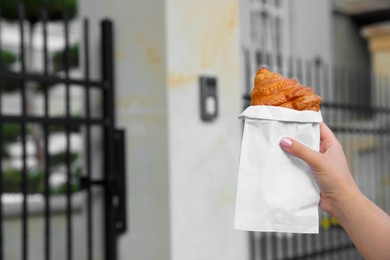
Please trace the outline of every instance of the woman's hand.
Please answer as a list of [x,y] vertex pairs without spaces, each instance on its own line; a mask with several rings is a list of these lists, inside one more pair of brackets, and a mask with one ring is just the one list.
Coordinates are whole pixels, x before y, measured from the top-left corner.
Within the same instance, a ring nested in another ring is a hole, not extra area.
[[329,128],[324,124],[320,124],[321,139],[320,152],[313,151],[300,143],[290,138],[282,138],[280,144],[287,152],[305,161],[312,168],[313,174],[321,191],[320,206],[323,210],[336,218],[344,228],[362,255],[366,259],[376,259],[380,260],[390,259],[389,241],[390,233],[390,216],[362,194],[351,176],[349,168],[342,148],[340,144]]
[[280,143],[281,147],[287,152],[303,160],[312,168],[313,174],[320,189],[321,194],[320,203],[320,208],[331,215],[334,215],[338,205],[337,204],[346,192],[351,191],[359,191],[359,190],[352,177],[342,147],[330,129],[323,123],[320,124],[320,138],[321,142],[320,147],[320,152],[314,151],[295,140],[287,137],[282,139]]

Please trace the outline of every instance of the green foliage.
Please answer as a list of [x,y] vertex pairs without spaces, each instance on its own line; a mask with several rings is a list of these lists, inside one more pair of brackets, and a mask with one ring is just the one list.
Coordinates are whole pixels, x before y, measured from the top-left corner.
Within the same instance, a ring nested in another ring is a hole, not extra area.
[[[3,193],[22,193],[22,171],[18,169],[11,168],[7,168],[2,172],[3,176]],[[44,172],[39,170],[40,171],[27,171],[27,186],[29,194],[42,194],[45,192],[44,177]],[[77,165],[76,160],[79,154],[72,154],[72,178],[70,187],[72,192],[76,192],[80,190],[80,184],[79,180],[82,175],[82,170],[81,166]],[[67,184],[65,183],[57,187],[50,187],[50,194],[57,195],[66,193],[67,189]]]
[[1,149],[2,149],[2,158],[8,158],[9,156],[9,154],[5,143],[3,142]]
[[17,54],[14,53],[10,51],[6,50],[1,50],[0,54],[1,62],[4,68],[8,70],[10,70],[11,66],[19,59]]
[[[0,54],[1,64],[3,69],[7,70],[11,70],[12,65],[17,61],[18,61],[19,57],[14,53],[10,51],[5,50],[1,50]],[[18,82],[16,81],[7,80],[1,82],[1,90],[5,92],[12,92],[16,91],[19,87]]]
[[21,172],[18,170],[11,168],[10,168],[3,171],[3,192],[6,193],[16,193],[21,191]]
[[[20,135],[21,133],[21,124],[9,123],[3,123],[1,126],[1,127],[4,143],[15,142]],[[32,131],[31,126],[27,126],[26,129],[26,134],[28,135],[32,133]]]
[[[65,50],[61,50],[54,53],[52,57],[53,71],[53,72],[57,73],[65,70],[65,63],[64,63],[67,54]],[[71,68],[75,68],[79,67],[80,63],[79,62],[79,44],[75,44],[69,47],[69,69]],[[43,86],[39,86],[37,90],[38,91],[43,91]],[[52,87],[52,85],[47,85],[48,88]]]
[[[9,155],[6,146],[7,148],[8,143],[16,141],[21,132],[21,124],[4,123],[1,126],[2,136],[3,140],[2,145],[2,157],[5,158],[9,157]],[[26,131],[31,134],[31,128],[27,127]]]
[[8,150],[7,147],[8,143],[16,140],[20,132],[20,125],[3,123],[1,127],[2,135],[3,140],[1,150],[2,148],[2,158],[8,158],[9,156]]
[[[50,132],[64,132],[66,131],[66,127],[62,125],[54,125],[50,127]],[[69,127],[69,131],[72,133],[80,133],[81,129],[81,126],[76,124],[71,124]],[[81,116],[78,116],[78,118],[81,118]],[[71,115],[73,116],[71,117],[77,117],[75,116]]]
[[[66,55],[67,55],[65,50],[64,50],[54,53],[52,61],[53,61],[53,71],[55,72],[59,72],[65,70],[65,65]],[[79,44],[75,44],[69,48],[69,68],[74,68],[79,66]]]
[[[53,166],[57,166],[66,162],[66,153],[61,153],[50,157],[50,164],[53,168]],[[70,156],[70,163],[72,164],[76,162],[78,158],[78,154],[76,153],[71,153]]]
[[[12,142],[16,141],[21,132],[21,126],[20,124],[16,124],[4,123],[3,125],[2,123],[2,128],[3,140],[8,143],[8,142]],[[32,129],[28,130],[31,131],[31,130]]]
[[[46,7],[49,21],[57,21],[63,19],[63,12],[67,13],[69,19],[73,19],[77,14],[77,0],[24,0],[26,20],[33,24],[37,23],[40,19],[41,15],[41,7],[42,5]],[[18,0],[1,0],[2,17],[9,20],[18,20]]]
[[[18,193],[22,192],[22,173],[19,169],[9,168],[3,171],[3,193]],[[44,182],[43,176],[44,176],[42,172],[27,172],[27,193],[31,194],[36,193],[43,193],[44,189],[43,180]]]

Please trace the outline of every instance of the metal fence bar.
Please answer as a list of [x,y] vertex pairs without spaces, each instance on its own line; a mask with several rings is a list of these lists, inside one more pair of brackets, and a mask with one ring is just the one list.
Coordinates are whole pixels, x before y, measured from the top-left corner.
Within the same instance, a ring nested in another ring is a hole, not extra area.
[[[0,260],[4,260],[4,250],[3,219],[4,219],[3,212],[3,184],[4,186],[3,179],[3,154],[1,154],[0,159]],[[2,24],[3,26],[2,19],[2,7],[0,4],[0,54],[3,50],[2,45],[2,41],[1,37],[2,33]],[[4,147],[3,130],[3,124],[0,120],[0,147]],[[2,114],[2,88],[3,82],[4,81],[0,80],[0,114]],[[0,69],[3,69],[3,64],[2,55],[0,55]]]
[[[387,211],[387,207],[389,199],[389,198],[386,193],[386,189],[388,185],[387,180],[389,176],[387,175],[388,171],[386,167],[387,165],[386,160],[387,162],[386,155],[388,151],[386,148],[387,148],[387,137],[389,136],[388,134],[383,136],[383,138],[380,143],[382,147],[381,154],[381,162],[382,167],[381,171],[382,173],[381,177],[382,191],[381,193],[382,203],[381,205],[384,210]],[[385,87],[390,85],[388,83],[387,77],[384,77],[384,85],[382,89],[381,95],[384,100],[383,105],[384,107],[389,106],[389,100],[387,99],[389,90],[389,89]],[[387,118],[388,114],[382,114],[381,121],[381,128],[385,128],[386,126],[386,122],[388,122]]]
[[[376,140],[378,144],[379,148],[379,155],[375,157],[376,160],[374,164],[376,164],[378,169],[377,171],[379,175],[378,178],[378,182],[380,186],[379,189],[377,196],[379,204],[380,207],[384,208],[385,203],[384,202],[385,198],[383,196],[385,187],[383,183],[384,183],[385,177],[385,170],[384,165],[385,157],[383,149],[386,135],[382,134],[378,136]],[[375,97],[378,101],[380,106],[386,106],[386,102],[387,101],[382,98],[384,97],[386,92],[385,90],[384,77],[383,80],[383,87],[379,89],[373,88],[373,89],[377,90],[373,93],[373,97]],[[385,116],[381,113],[376,116],[377,123],[379,128],[383,128]]]
[[104,82],[96,81],[92,80],[86,81],[81,79],[63,78],[56,76],[49,75],[45,76],[46,75],[37,74],[29,72],[15,72],[0,70],[0,77],[4,80],[20,80],[40,82],[44,82],[52,84],[58,84],[81,85],[86,86],[93,88],[103,89],[107,87]]
[[0,121],[4,122],[15,123],[21,123],[25,122],[30,123],[47,124],[58,125],[63,125],[67,124],[75,126],[86,125],[107,125],[110,123],[102,119],[82,118],[76,118],[56,117],[52,117],[48,118],[36,116],[28,116],[24,117],[13,115],[0,115]]
[[[389,160],[386,159],[382,161],[385,163],[385,177],[384,181],[385,185],[384,198],[385,198],[384,203],[384,208],[387,213],[390,214],[390,192],[389,194],[390,188],[390,164]],[[390,94],[390,89],[389,91],[390,83],[390,77],[386,75],[385,79],[385,83],[387,87],[385,90],[384,97],[386,101],[386,105],[390,107],[390,100],[389,102]],[[390,140],[390,135],[388,134],[385,139],[384,146],[384,154],[388,154],[388,152],[390,152],[389,146]],[[385,122],[390,122],[390,113],[386,113],[383,119],[387,121]]]
[[[67,178],[66,183],[66,215],[67,237],[66,245],[67,251],[67,260],[73,260],[73,248],[72,239],[73,235],[72,224],[72,175],[71,171],[70,136],[70,126],[69,122],[65,125],[66,137],[66,157],[65,161],[66,167],[66,174]],[[68,14],[65,12],[63,15],[64,37],[65,41],[64,66],[65,78],[69,79],[70,54],[69,47],[69,25]],[[70,87],[69,83],[65,83],[65,95],[66,113],[66,117],[69,121],[70,117]]]
[[[104,20],[101,24],[102,32],[102,79],[108,86],[105,90],[104,117],[112,122],[104,127],[104,157],[105,159],[103,164],[104,174],[104,179],[106,182],[110,182],[115,174],[115,166],[113,163],[113,140],[114,130],[112,126],[115,125],[114,95],[115,97],[114,88],[114,53],[113,30],[112,22],[108,20]],[[112,199],[114,191],[113,192],[112,187],[108,187],[105,191],[104,197],[105,199],[105,206],[104,210],[105,222],[106,250],[105,255],[105,259],[110,260],[116,260],[117,258],[116,229],[114,225],[115,221],[114,208]]]
[[[93,256],[93,229],[92,206],[92,200],[91,187],[89,184],[87,187],[87,259],[92,260]],[[84,50],[85,70],[85,81],[89,82],[90,78],[89,57],[89,23],[87,19],[84,20],[83,29]],[[88,179],[91,180],[91,132],[90,125],[86,125],[86,174]],[[88,86],[86,86],[85,91],[85,105],[86,117],[90,119],[90,90]]]
[[[387,170],[386,153],[387,139],[388,135],[384,134],[379,142],[380,148],[380,155],[377,163],[380,164],[380,173],[381,173],[380,177],[381,191],[379,195],[380,203],[381,201],[380,205],[386,212],[386,203],[387,199],[386,194],[386,174]],[[387,96],[386,82],[386,78],[385,79],[384,77],[383,88],[376,92],[379,92],[378,96],[379,96],[383,99],[382,106],[385,107],[389,105],[388,103]],[[386,126],[387,118],[387,114],[383,113],[379,113],[381,114],[378,116],[379,124],[378,128],[385,128]],[[371,82],[373,83],[372,76],[371,78]]]
[[256,252],[257,244],[254,236],[254,232],[249,231],[247,234],[248,235],[249,253],[249,259],[252,260],[256,260]]
[[[26,122],[21,122],[22,156],[22,179],[21,186],[23,198],[22,203],[22,260],[28,260],[28,221],[27,217],[28,211],[27,195],[28,183],[27,179],[26,150]],[[26,72],[24,40],[25,40],[24,29],[25,11],[24,7],[20,1],[18,7],[19,22],[18,23],[19,27],[20,39],[20,46],[21,72],[24,73]],[[21,80],[20,79],[19,83],[22,99],[22,116],[23,118],[27,117],[27,101],[26,94],[25,81]]]
[[[50,209],[50,187],[49,183],[50,173],[50,167],[49,142],[49,138],[50,132],[48,124],[44,122],[43,126],[44,138],[44,158],[45,162],[44,169],[44,199],[45,203],[44,212],[44,260],[51,260],[51,227],[50,216],[51,218]],[[48,76],[48,49],[47,18],[47,12],[46,8],[41,8],[41,18],[43,30],[43,58],[44,70],[43,72],[45,76]],[[44,103],[44,117],[47,121],[49,117],[49,108],[48,87],[47,83],[43,81]]]
[[[384,183],[385,181],[385,190],[384,194],[385,200],[385,208],[384,208],[387,213],[390,214],[390,164],[389,160],[385,159],[382,161],[387,164],[385,166],[385,171],[386,173]],[[388,75],[385,79],[387,88],[385,90],[384,97],[387,102],[386,101],[386,106],[390,106],[390,88],[389,90],[390,84],[390,78]],[[384,154],[388,154],[390,151],[389,147],[390,139],[390,134],[387,134],[384,144]],[[390,113],[385,113],[385,118],[386,122],[390,122]]]
[[[4,238],[3,231],[3,218],[4,220],[3,211],[3,185],[4,185],[3,180],[3,155],[1,155],[0,158],[0,260],[4,260],[4,241],[3,236]],[[4,143],[3,134],[3,124],[0,120],[0,147],[3,147],[3,141]],[[0,114],[1,112],[1,101],[0,103]],[[1,90],[0,92],[0,100],[1,98]],[[1,81],[0,83],[0,88],[1,86]]]
[[[388,204],[389,198],[387,193],[388,181],[387,181],[389,177],[388,172],[388,164],[387,160],[386,155],[389,152],[387,148],[388,146],[388,139],[389,135],[384,135],[381,143],[382,147],[382,151],[381,153],[382,155],[381,159],[383,167],[382,170],[382,177],[381,182],[383,185],[382,189],[382,194],[381,194],[383,199],[382,204],[383,209],[388,213]],[[385,101],[383,106],[389,106],[388,93],[389,91],[385,86],[389,86],[389,82],[387,77],[384,78],[384,87],[381,94]],[[388,120],[388,114],[382,114],[382,127],[386,127],[386,122],[390,122]]]
[[[320,250],[316,251],[310,251],[298,256],[288,257],[290,258],[278,259],[281,260],[298,260],[296,259],[303,260],[311,260],[317,258],[322,257],[329,254],[333,252],[343,252],[349,249],[353,249],[355,248],[353,244],[348,244],[344,245],[341,245],[333,247],[328,249],[322,248]],[[342,258],[348,260],[354,259],[356,258]]]
[[[1,155],[0,160],[0,260],[3,260],[4,254],[4,250],[3,229],[3,207],[2,203],[3,199],[3,155]],[[0,147],[3,147],[3,125],[0,121]],[[0,100],[1,98],[1,91],[0,93]],[[1,104],[0,102],[0,106],[1,108]],[[1,85],[1,81],[0,83]]]
[[270,241],[271,243],[271,252],[270,250],[271,255],[271,259],[273,259],[277,258],[278,254],[277,255],[279,244],[279,240],[276,233],[270,233],[271,237]]

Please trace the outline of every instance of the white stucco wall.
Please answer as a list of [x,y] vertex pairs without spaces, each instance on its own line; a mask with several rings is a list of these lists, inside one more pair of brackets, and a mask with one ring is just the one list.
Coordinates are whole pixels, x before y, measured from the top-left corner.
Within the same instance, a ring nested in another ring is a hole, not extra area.
[[[246,242],[246,232],[233,230],[235,195],[241,133],[241,125],[237,117],[241,111],[242,106],[240,81],[238,23],[239,0],[189,0],[185,1],[175,0],[167,0],[167,19],[168,105],[169,139],[171,242],[171,256],[173,260],[218,259],[248,259],[248,246]],[[218,93],[220,114],[215,121],[207,123],[201,121],[199,98],[200,93],[199,80],[200,75],[214,75],[218,81]]]

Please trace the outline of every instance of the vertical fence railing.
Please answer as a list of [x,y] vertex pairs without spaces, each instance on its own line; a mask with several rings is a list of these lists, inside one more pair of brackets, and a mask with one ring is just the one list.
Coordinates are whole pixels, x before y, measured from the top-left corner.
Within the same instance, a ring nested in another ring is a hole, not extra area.
[[[111,40],[113,36],[112,23],[106,20],[102,22],[102,43],[104,52],[101,57],[102,71],[102,75],[104,83],[104,93],[106,97],[104,104],[104,116],[112,121],[104,128],[104,149],[105,157],[110,159],[105,161],[103,166],[105,170],[104,173],[104,180],[107,182],[112,182],[115,172],[116,172],[113,158],[114,152],[114,128],[111,126],[115,124],[114,119],[115,113],[113,103],[114,105],[114,95],[113,91],[114,81],[114,62],[113,58],[114,48],[113,43]],[[115,222],[115,214],[113,214],[113,200],[112,200],[114,192],[112,189],[105,189],[105,207],[104,211],[105,215],[105,234],[111,237],[115,237],[116,227],[114,226]],[[106,258],[114,257],[112,259],[117,259],[117,250],[115,241],[111,240],[106,240]]]
[[[22,177],[21,188],[23,196],[22,205],[22,260],[28,260],[28,223],[27,216],[28,212],[27,194],[28,182],[27,178],[26,151],[26,121],[22,121],[21,124],[22,155]],[[25,19],[25,10],[23,5],[20,2],[18,6],[19,21],[20,43],[21,74],[26,74],[25,47],[24,45],[25,41],[24,23]],[[18,81],[21,93],[22,101],[22,117],[25,118],[27,117],[27,109],[26,86],[26,82],[22,79]]]
[[[114,62],[113,25],[111,21],[106,20],[101,23],[101,34],[102,78],[98,80],[90,80],[90,56],[89,25],[88,20],[84,20],[81,40],[83,49],[84,75],[82,79],[73,79],[70,68],[71,55],[70,23],[68,13],[64,11],[62,20],[64,47],[62,57],[63,77],[51,72],[48,27],[49,14],[45,6],[40,7],[40,23],[42,27],[42,73],[29,71],[33,55],[26,55],[25,37],[26,25],[26,10],[23,4],[19,2],[15,11],[19,17],[17,23],[20,42],[18,47],[20,68],[18,72],[5,69],[0,54],[0,148],[4,146],[4,138],[3,128],[4,124],[16,124],[21,127],[20,133],[22,153],[21,158],[22,165],[20,187],[21,208],[20,213],[21,230],[20,235],[20,259],[29,260],[36,254],[35,250],[42,250],[42,259],[49,260],[59,257],[53,249],[54,239],[58,234],[54,234],[52,201],[53,197],[50,182],[52,170],[51,148],[52,144],[51,135],[55,128],[64,129],[65,141],[65,156],[61,159],[65,169],[65,190],[62,198],[65,202],[64,218],[65,230],[63,245],[60,245],[65,253],[60,259],[74,260],[81,260],[75,252],[79,248],[76,244],[77,232],[82,232],[75,228],[73,200],[76,194],[73,190],[74,182],[78,181],[81,188],[80,192],[85,192],[85,226],[86,230],[85,241],[85,259],[90,260],[101,257],[107,260],[117,260],[117,237],[126,231],[126,222],[125,193],[124,132],[115,129],[114,90]],[[42,248],[32,248],[32,229],[29,225],[31,218],[30,189],[28,176],[30,169],[27,163],[28,149],[27,151],[28,131],[31,124],[42,129],[42,152],[44,161],[42,167],[43,176],[42,205],[43,210],[42,215]],[[94,246],[93,203],[92,189],[93,185],[98,186],[105,198],[101,200],[104,211],[101,226],[104,244],[103,256],[95,256]],[[72,129],[83,127],[83,133],[85,158],[85,165],[82,178],[76,180],[72,164]],[[21,97],[21,112],[17,114],[8,114],[3,111],[3,94],[2,83],[8,80],[17,82]],[[65,111],[64,115],[51,116],[50,89],[54,84],[65,89],[64,97]],[[5,260],[4,231],[4,201],[3,154],[0,160],[0,260]],[[43,115],[32,114],[27,107],[31,97],[31,81],[42,88]],[[83,106],[85,115],[78,117],[72,115],[72,86],[82,87],[84,93]],[[92,153],[93,127],[103,129],[102,161],[93,162]],[[104,113],[97,117],[92,117],[91,104],[91,88],[101,93]],[[96,180],[92,170],[93,163],[103,164],[103,178]],[[1,18],[2,4],[0,1],[0,37],[3,23]],[[2,39],[0,38],[0,52],[3,48]]]
[[[87,260],[92,260],[93,256],[92,252],[93,252],[93,234],[92,203],[92,199],[91,188],[89,185],[86,190],[87,194]],[[88,83],[90,79],[89,54],[89,23],[87,19],[85,19],[83,25],[84,58],[85,70],[85,79]],[[91,130],[90,125],[86,125],[86,174],[88,179],[91,179],[92,176],[91,171]],[[85,90],[85,105],[86,117],[90,118],[91,115],[90,110],[90,89],[87,83]]]
[[[50,177],[49,138],[50,133],[49,126],[46,122],[43,126],[44,140],[44,158],[45,162],[44,169],[44,199],[45,203],[44,210],[44,257],[45,260],[51,260],[51,227],[50,214],[51,216],[50,207],[50,187],[49,183]],[[41,9],[42,25],[43,35],[42,33],[43,41],[43,76],[49,76],[48,55],[48,43],[47,20],[47,10],[42,7]],[[44,117],[46,121],[49,119],[49,105],[48,86],[46,82],[43,83],[44,101]]]
[[[388,76],[375,76],[362,69],[351,68],[336,66],[332,68],[325,64],[318,61],[294,59],[289,63],[287,76],[297,78],[302,84],[313,87],[314,91],[322,97],[321,111],[325,122],[334,132],[343,146],[353,174],[356,181],[364,193],[377,204],[389,213],[390,207],[389,203],[390,197],[390,164],[386,158],[390,155],[390,82]],[[265,259],[362,259],[352,242],[337,221],[337,220],[321,211],[320,216],[320,235],[291,234],[287,235],[274,233],[249,233],[251,260]],[[250,97],[250,91],[244,94],[245,107],[249,105]],[[260,60],[259,66],[267,64]]]
[[[70,138],[70,100],[70,86],[69,82],[65,82],[65,100],[66,108],[65,106],[67,120],[65,125],[66,137],[66,176],[67,174],[66,183],[66,212],[67,238],[67,260],[73,260],[73,246],[72,242],[73,238],[72,219],[72,192],[71,188],[72,176],[71,169]],[[69,48],[69,24],[68,15],[64,12],[63,18],[65,49],[63,61],[64,63],[65,80],[69,80],[70,55]]]
[[[4,217],[3,208],[3,160],[3,153],[0,157],[0,173],[1,171],[0,178],[0,260],[4,260],[4,245],[3,232],[4,234],[3,227],[3,221]],[[1,53],[3,49],[2,38],[2,30],[2,8],[0,4],[0,51]],[[2,89],[3,82],[0,77],[0,114],[2,114]],[[3,125],[1,121],[0,122],[0,147],[3,147]],[[3,69],[3,59],[1,54],[0,57],[0,69]]]

